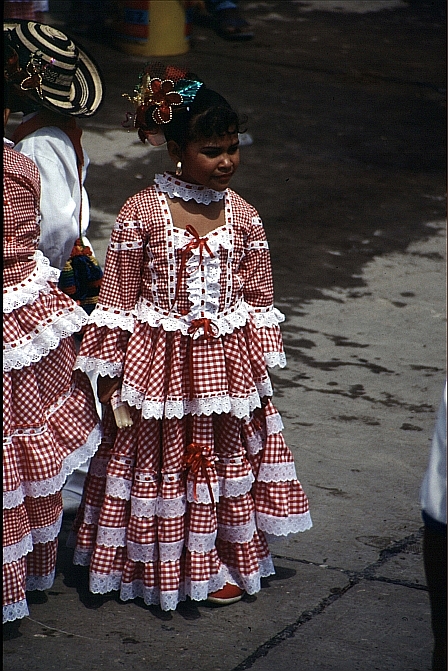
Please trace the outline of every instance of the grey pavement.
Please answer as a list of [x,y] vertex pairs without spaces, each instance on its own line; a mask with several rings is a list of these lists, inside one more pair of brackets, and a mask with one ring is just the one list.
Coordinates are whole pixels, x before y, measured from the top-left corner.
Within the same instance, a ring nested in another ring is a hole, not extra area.
[[[309,497],[314,527],[310,531],[271,545],[277,575],[265,580],[260,593],[224,609],[189,601],[170,614],[138,601],[123,603],[114,594],[100,598],[88,594],[86,570],[73,567],[65,541],[73,518],[66,516],[61,535],[57,577],[53,588],[30,603],[30,617],[4,630],[4,671],[190,670],[195,671],[425,671],[431,668],[432,641],[429,604],[422,559],[422,527],[419,492],[446,373],[445,364],[445,10],[443,2],[397,0],[304,2],[273,1],[240,3],[256,32],[254,41],[239,44],[222,41],[209,28],[194,26],[190,52],[163,61],[186,64],[248,116],[247,129],[254,142],[242,148],[242,163],[232,186],[260,211],[270,241],[276,287],[276,304],[288,316],[283,328],[288,368],[274,371],[275,402],[285,421],[285,437],[294,453],[299,477]],[[149,149],[119,125],[128,109],[121,93],[131,93],[146,58],[121,54],[109,38],[79,37],[104,69],[108,98],[98,115],[83,122],[86,148],[91,160],[87,185],[92,207],[90,238],[102,262],[113,220],[125,199],[152,181],[153,173],[171,167],[162,149]],[[64,27],[66,2],[50,2],[53,24]]]

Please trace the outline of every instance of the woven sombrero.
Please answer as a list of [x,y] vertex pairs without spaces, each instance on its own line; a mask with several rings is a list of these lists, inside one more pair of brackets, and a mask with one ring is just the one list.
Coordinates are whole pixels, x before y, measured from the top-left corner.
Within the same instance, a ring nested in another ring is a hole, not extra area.
[[[33,76],[27,77],[31,82],[25,93],[39,104],[62,113],[74,116],[91,116],[98,110],[104,96],[104,83],[97,65],[84,49],[75,44],[68,36],[51,26],[30,21],[4,22],[4,40],[18,55],[19,67],[29,76],[34,66],[36,72],[34,79],[39,82],[38,86],[33,86]],[[33,65],[34,60],[39,59],[39,67]]]

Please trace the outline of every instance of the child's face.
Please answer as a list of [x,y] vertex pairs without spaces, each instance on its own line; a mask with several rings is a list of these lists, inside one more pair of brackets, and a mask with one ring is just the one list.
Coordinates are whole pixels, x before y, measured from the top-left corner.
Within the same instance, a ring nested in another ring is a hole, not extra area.
[[186,148],[182,153],[182,179],[189,182],[202,185],[217,191],[222,191],[226,189],[239,164],[239,143],[237,132],[223,136],[217,136],[210,138],[203,138],[188,144]]

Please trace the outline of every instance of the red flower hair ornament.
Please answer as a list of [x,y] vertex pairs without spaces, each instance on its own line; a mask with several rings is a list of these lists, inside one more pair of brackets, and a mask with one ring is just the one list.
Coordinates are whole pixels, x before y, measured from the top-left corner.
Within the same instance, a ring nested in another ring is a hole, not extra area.
[[[162,145],[165,140],[162,128],[163,124],[167,124],[172,120],[174,108],[187,104],[193,100],[194,96],[202,85],[203,82],[187,80],[187,71],[173,66],[164,67],[161,63],[148,64],[140,77],[140,83],[134,90],[135,96],[131,97],[127,94],[122,95],[135,105],[136,110],[134,115],[127,114],[127,119],[121,126],[129,127],[133,118],[133,126],[138,129],[139,138],[144,144],[147,139],[154,146]],[[146,116],[147,110],[154,108],[151,115],[156,127],[148,127]],[[186,95],[181,94],[184,90]]]

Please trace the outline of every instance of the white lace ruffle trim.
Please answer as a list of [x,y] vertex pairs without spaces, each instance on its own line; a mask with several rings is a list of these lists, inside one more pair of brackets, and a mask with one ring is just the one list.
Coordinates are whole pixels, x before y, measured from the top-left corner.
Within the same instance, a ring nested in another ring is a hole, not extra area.
[[155,174],[154,183],[161,192],[167,194],[171,198],[178,197],[185,201],[194,200],[198,203],[207,205],[213,202],[217,202],[223,199],[225,195],[225,191],[218,191],[198,185],[185,182],[177,177],[170,175],[167,171],[163,174]]
[[95,310],[91,314],[89,320],[89,324],[95,324],[99,327],[106,326],[111,329],[118,328],[132,333],[134,329],[134,320],[135,310],[127,311],[97,303]]
[[198,398],[191,400],[173,400],[159,401],[146,399],[143,394],[127,384],[123,383],[121,394],[121,398],[130,405],[142,410],[143,419],[161,419],[165,417],[169,419],[176,418],[180,419],[186,415],[204,415],[209,416],[214,413],[218,414],[229,413],[238,418],[248,417],[252,411],[261,406],[260,396],[258,392],[254,392],[246,398],[238,398],[227,396],[219,396],[208,398]]
[[278,366],[282,368],[286,367],[287,362],[286,361],[286,357],[284,352],[265,352],[264,355],[265,363],[267,367],[272,368]]
[[3,564],[9,564],[17,561],[29,553],[33,551],[33,545],[31,533],[29,533],[16,543],[9,545],[3,546]]
[[246,304],[249,312],[253,319],[257,328],[278,326],[281,323],[285,321],[285,315],[273,306],[261,308],[251,306],[250,304]]
[[62,512],[61,514],[56,522],[50,525],[38,528],[32,528],[30,533],[25,536],[17,543],[3,547],[3,564],[9,564],[17,561],[32,551],[35,544],[47,543],[54,540],[58,535],[60,531],[62,523]]
[[309,511],[305,513],[297,515],[291,515],[286,518],[275,517],[264,513],[258,512],[256,514],[258,528],[270,536],[287,536],[287,535],[305,531],[312,527],[312,523]]
[[9,622],[29,616],[29,610],[27,604],[26,599],[21,600],[21,601],[3,606],[3,623]]
[[258,473],[257,481],[268,483],[271,482],[282,482],[293,481],[297,479],[295,466],[294,462],[288,462],[286,463],[276,463],[272,464],[268,463],[261,463]]
[[55,493],[62,488],[67,477],[84,462],[94,455],[101,441],[102,433],[101,426],[99,423],[90,434],[86,443],[66,457],[62,464],[60,472],[52,478],[40,481],[23,482],[18,489],[11,491],[4,492],[3,497],[3,509],[9,509],[15,508],[23,502],[25,496],[29,496],[33,498],[47,496]]
[[51,351],[57,348],[61,340],[68,337],[81,330],[88,320],[86,312],[74,303],[71,308],[65,308],[52,315],[32,333],[16,341],[4,344],[3,351],[3,371],[23,368],[39,361]]
[[36,250],[34,254],[33,258],[36,263],[36,267],[30,275],[19,283],[3,288],[3,313],[7,314],[20,307],[33,303],[38,298],[41,293],[48,293],[53,288],[47,283],[51,282],[56,284],[59,278],[60,272],[59,270],[50,266],[50,261],[44,256],[40,250]]
[[247,524],[236,526],[218,524],[218,536],[221,540],[233,543],[243,544],[251,542],[252,539],[256,531],[255,516],[250,520]]
[[146,605],[160,605],[163,611],[175,610],[179,602],[185,600],[187,596],[196,601],[205,601],[209,594],[222,588],[226,583],[235,584],[246,590],[247,594],[255,594],[261,590],[261,578],[275,574],[272,558],[269,556],[259,561],[259,570],[250,575],[243,575],[222,565],[218,573],[203,581],[193,581],[189,578],[183,583],[179,583],[179,589],[161,592],[159,587],[147,587],[142,580],[135,580],[129,583],[122,582],[121,574],[117,572],[108,574],[90,572],[90,592],[103,594],[113,591],[119,591],[121,600],[126,601],[141,597]]
[[247,475],[240,477],[222,477],[218,476],[219,488],[219,495],[225,498],[232,498],[240,496],[249,492],[255,479],[255,478],[251,470]]
[[33,591],[37,590],[42,591],[51,588],[54,583],[55,575],[55,569],[49,575],[43,576],[38,576],[28,575],[26,579],[26,591]]
[[117,363],[109,362],[98,358],[83,356],[82,355],[77,357],[74,368],[87,373],[92,372],[97,373],[101,376],[104,377],[108,376],[112,378],[121,376],[123,367],[123,363]]
[[160,497],[148,499],[131,496],[131,514],[138,518],[150,518],[156,515],[161,518],[170,519],[181,517],[185,514],[186,508],[186,496],[183,495],[173,499],[164,499]]
[[[199,281],[197,272],[192,272],[191,283],[189,280],[189,292],[192,300],[200,306],[200,301],[195,299],[196,293],[200,300],[205,300],[206,312],[205,316],[212,319],[216,331],[215,337],[233,333],[235,329],[243,327],[252,315],[257,328],[278,326],[284,320],[284,316],[273,306],[266,308],[254,308],[242,300],[232,307],[218,313],[219,289],[219,270],[216,259],[209,259],[208,275],[210,280],[206,300],[202,293],[203,283]],[[183,335],[188,335],[192,320],[199,316],[193,311],[185,316],[173,311],[169,312],[158,307],[142,296],[132,311],[125,311],[99,304],[90,316],[89,323],[95,323],[98,327],[105,326],[111,329],[118,328],[132,333],[134,329],[134,318],[154,328],[162,326],[165,331],[170,332],[180,330]],[[191,262],[197,271],[198,258],[194,254]],[[192,337],[197,338],[203,333],[200,328]]]
[[[180,331],[185,336],[189,335],[192,320],[199,317],[199,310],[193,311],[185,316],[179,314],[175,312],[170,312],[160,309],[144,298],[141,298],[136,306],[136,318],[143,323],[147,323],[151,327],[156,328],[161,326],[166,332]],[[213,296],[208,296],[205,300],[209,308],[205,315],[212,320],[214,328],[214,336],[219,337],[224,335],[233,333],[235,329],[244,327],[249,319],[249,313],[246,305],[243,300],[233,307],[218,313]],[[191,336],[197,338],[204,333],[202,327]],[[191,288],[193,298],[193,292],[199,292],[198,288],[195,286]]]

